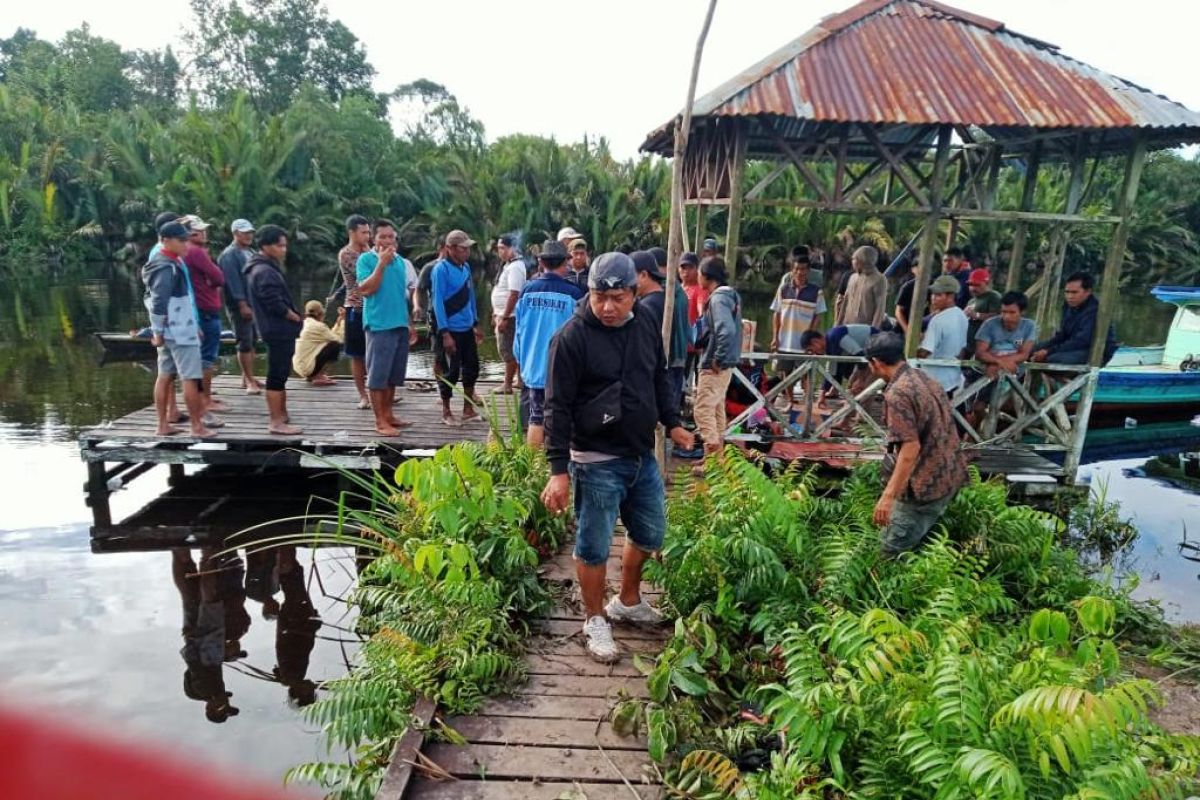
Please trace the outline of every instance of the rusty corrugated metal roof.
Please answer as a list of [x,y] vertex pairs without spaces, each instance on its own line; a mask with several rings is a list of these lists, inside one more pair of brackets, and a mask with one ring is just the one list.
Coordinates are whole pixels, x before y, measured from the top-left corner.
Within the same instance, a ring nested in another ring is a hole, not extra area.
[[[990,129],[1127,129],[1136,128],[1195,129],[1176,137],[1182,140],[1200,140],[1200,115],[1166,98],[1062,55],[1054,45],[1008,31],[1002,23],[927,0],[868,0],[832,17],[695,102],[693,117],[767,115],[820,122],[852,122],[883,125],[954,124]],[[664,141],[668,149],[673,120],[651,135],[642,148],[661,152]]]

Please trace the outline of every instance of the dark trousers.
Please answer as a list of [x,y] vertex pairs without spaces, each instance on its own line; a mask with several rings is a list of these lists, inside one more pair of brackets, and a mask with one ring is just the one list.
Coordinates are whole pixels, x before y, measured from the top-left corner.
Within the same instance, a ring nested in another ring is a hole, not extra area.
[[442,368],[441,379],[439,383],[439,392],[442,400],[449,400],[453,393],[453,386],[461,380],[463,388],[468,396],[473,395],[480,370],[480,363],[477,345],[473,329],[462,332],[449,332],[453,338],[456,346],[453,356],[443,351],[439,357]]
[[341,344],[336,342],[329,342],[318,352],[315,358],[313,371],[310,378],[321,373],[324,368],[337,360],[341,352]]

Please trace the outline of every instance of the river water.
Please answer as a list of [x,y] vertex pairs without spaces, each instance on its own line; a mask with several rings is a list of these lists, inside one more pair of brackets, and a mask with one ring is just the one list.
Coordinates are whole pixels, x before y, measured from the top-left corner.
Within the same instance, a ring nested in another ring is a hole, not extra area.
[[[81,489],[86,474],[74,440],[81,429],[130,412],[149,403],[153,373],[141,365],[122,363],[101,366],[93,331],[125,331],[143,324],[138,281],[128,269],[107,264],[83,275],[42,282],[0,284],[0,437],[0,481],[5,501],[0,523],[0,693],[6,700],[68,713],[99,728],[143,739],[205,765],[277,781],[288,767],[325,756],[319,734],[305,722],[277,671],[296,679],[295,654],[280,643],[280,621],[290,615],[255,600],[238,601],[251,620],[241,644],[246,656],[226,664],[221,676],[239,714],[218,724],[206,720],[205,705],[185,694],[181,628],[185,601],[172,576],[173,554],[167,551],[92,554],[89,539],[90,516]],[[1199,565],[1180,556],[1185,520],[1193,520],[1191,538],[1200,540],[1200,495],[1190,486],[1140,474],[1148,452],[1178,434],[1176,450],[1200,445],[1200,430],[1183,425],[1157,435],[1146,424],[1123,440],[1120,433],[1107,435],[1099,462],[1086,466],[1083,476],[1120,503],[1140,531],[1126,558],[1143,576],[1138,595],[1163,600],[1173,620],[1200,622],[1196,590]],[[301,677],[314,683],[343,675],[354,639],[341,597],[352,584],[352,569],[344,551],[300,549],[296,554],[307,592],[277,593],[277,600],[303,610],[307,600],[324,623],[314,635],[301,636],[300,650],[311,649]],[[1127,342],[1141,344],[1162,339],[1171,314],[1157,303],[1121,301],[1120,333]],[[113,496],[113,518],[120,520],[167,490],[165,471],[158,468]],[[329,272],[292,278],[296,298],[323,298],[329,290]],[[765,331],[768,298],[746,295],[747,312]]]

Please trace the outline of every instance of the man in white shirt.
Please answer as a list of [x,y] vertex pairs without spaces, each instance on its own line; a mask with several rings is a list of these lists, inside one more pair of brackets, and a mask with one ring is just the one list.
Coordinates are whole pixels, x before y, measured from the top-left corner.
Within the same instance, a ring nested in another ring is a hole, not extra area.
[[499,392],[505,394],[513,394],[513,384],[519,367],[513,351],[515,336],[515,320],[514,313],[519,296],[526,282],[526,265],[519,252],[519,241],[517,235],[511,233],[500,236],[497,243],[497,251],[502,264],[497,276],[491,297],[494,327],[500,355],[505,365],[503,385]]
[[[967,344],[968,320],[962,309],[957,306],[956,297],[961,287],[955,276],[943,274],[933,281],[930,287],[930,303],[932,314],[918,350],[918,358],[960,359]],[[922,366],[921,369],[937,380],[949,395],[959,388],[963,380],[960,366]]]

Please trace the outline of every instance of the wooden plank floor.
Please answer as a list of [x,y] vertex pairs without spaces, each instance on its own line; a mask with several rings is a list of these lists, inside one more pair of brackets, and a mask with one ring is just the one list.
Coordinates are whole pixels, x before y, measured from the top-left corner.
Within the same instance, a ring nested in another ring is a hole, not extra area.
[[[530,642],[526,657],[530,678],[513,696],[489,699],[476,715],[449,718],[445,721],[468,741],[465,745],[426,742],[421,753],[456,778],[441,782],[417,774],[407,788],[405,800],[555,800],[562,797],[585,797],[589,800],[658,800],[664,796],[646,750],[645,738],[619,737],[606,719],[611,709],[623,697],[646,697],[646,681],[631,663],[634,652],[651,659],[660,649],[671,627],[652,630],[614,624],[614,637],[623,651],[621,660],[613,665],[599,664],[586,655],[581,629],[583,618],[575,590],[574,567],[569,544],[541,569],[543,579],[560,586],[556,593],[563,598],[537,627],[538,635]],[[608,568],[610,596],[618,588],[621,539],[614,541]],[[644,584],[651,601],[659,595]]]
[[[396,449],[433,449],[466,440],[484,440],[488,434],[488,425],[480,420],[460,427],[448,427],[442,423],[440,401],[436,391],[419,392],[408,389],[397,391],[402,401],[395,406],[397,417],[415,423],[396,437],[386,438],[375,433],[372,411],[357,409],[357,394],[350,379],[338,379],[335,386],[316,387],[300,379],[290,379],[287,386],[288,404],[292,424],[303,428],[298,436],[275,436],[267,433],[267,414],[264,397],[247,395],[238,387],[238,378],[229,374],[214,377],[216,396],[230,407],[217,415],[226,422],[206,443],[329,451],[361,449],[378,445]],[[156,443],[171,446],[196,442],[185,432],[169,437],[158,437],[155,433],[156,422],[152,404],[100,426],[85,430],[78,439],[85,446],[106,442],[139,444]],[[486,403],[494,396],[500,411],[497,415],[502,432],[509,428],[505,402],[512,402],[513,396],[491,395],[496,383],[480,383],[476,390]],[[457,416],[461,409],[461,397],[456,397],[452,404]]]

